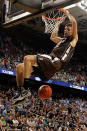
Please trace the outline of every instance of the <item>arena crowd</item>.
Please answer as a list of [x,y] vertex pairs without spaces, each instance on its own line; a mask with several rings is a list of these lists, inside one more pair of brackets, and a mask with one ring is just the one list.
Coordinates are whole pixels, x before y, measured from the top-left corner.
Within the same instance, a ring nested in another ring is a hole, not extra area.
[[[12,106],[12,99],[16,92],[15,88],[13,86],[12,88],[10,87],[7,91],[3,90],[0,90],[0,131],[41,131],[86,131],[87,129],[87,100],[78,97],[74,98],[75,97],[69,97],[69,95],[65,97],[64,96],[63,92],[59,93],[57,91],[56,96],[54,93],[53,95],[50,99],[46,100],[41,100],[37,94],[37,90],[36,92],[33,88],[31,91],[31,96],[29,96],[26,100],[26,101],[14,106],[13,104]],[[0,85],[0,86],[4,87],[1,85]]]
[[75,61],[76,62],[71,62],[63,69],[57,72],[52,78],[53,79],[57,79],[55,80],[62,81],[68,83],[74,84],[75,85],[82,86],[84,86],[82,87],[87,86],[87,72],[86,74],[87,70],[87,66],[86,63],[82,64],[84,63],[79,63]]

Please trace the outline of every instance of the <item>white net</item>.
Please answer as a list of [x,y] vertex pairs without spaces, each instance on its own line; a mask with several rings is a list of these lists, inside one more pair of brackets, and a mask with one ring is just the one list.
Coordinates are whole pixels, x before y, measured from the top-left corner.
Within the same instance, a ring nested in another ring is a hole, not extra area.
[[42,20],[45,24],[45,33],[52,33],[55,28],[56,30],[56,26],[58,29],[58,24],[60,24],[65,20],[66,16],[64,12],[62,11],[57,10],[55,11],[56,10],[52,11],[48,14],[46,15],[48,16],[42,16]]

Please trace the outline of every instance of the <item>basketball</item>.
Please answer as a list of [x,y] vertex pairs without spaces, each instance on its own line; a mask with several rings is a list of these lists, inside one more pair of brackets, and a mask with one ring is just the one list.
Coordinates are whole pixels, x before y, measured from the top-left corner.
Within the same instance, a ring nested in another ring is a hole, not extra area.
[[51,97],[52,93],[52,88],[48,85],[44,85],[40,86],[40,88],[38,90],[38,96],[42,99],[47,99]]

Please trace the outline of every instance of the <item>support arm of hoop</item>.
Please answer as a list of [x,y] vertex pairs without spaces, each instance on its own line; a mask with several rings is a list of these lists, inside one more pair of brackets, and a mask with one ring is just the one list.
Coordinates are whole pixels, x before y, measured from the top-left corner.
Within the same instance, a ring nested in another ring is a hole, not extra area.
[[10,1],[13,5],[14,4],[18,1],[16,0],[9,0],[9,3]]
[[18,0],[14,0],[13,4],[15,4],[17,1]]
[[34,13],[38,11],[40,11],[38,10],[42,8],[41,7],[42,1],[40,0],[9,0],[10,3],[11,1],[11,3],[16,5],[23,9],[24,10],[29,12]]

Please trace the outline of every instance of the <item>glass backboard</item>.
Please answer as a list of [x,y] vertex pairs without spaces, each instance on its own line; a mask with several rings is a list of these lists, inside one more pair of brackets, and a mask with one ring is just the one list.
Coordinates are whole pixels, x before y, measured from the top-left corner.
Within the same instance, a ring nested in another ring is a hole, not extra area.
[[[35,9],[32,4],[32,7],[29,6],[30,2],[29,4],[29,0],[16,0],[16,2],[12,3],[11,4],[11,0],[9,1],[10,0],[5,0],[5,2],[4,2],[6,6],[5,19],[3,23],[2,24],[3,26],[7,28],[13,26],[24,22],[30,20],[34,19],[34,18],[42,16],[42,14],[44,14],[50,11],[55,9],[56,8],[62,8],[69,5],[79,2],[81,0],[41,0],[39,6],[35,6],[37,7]],[[34,1],[36,0],[32,0]]]

